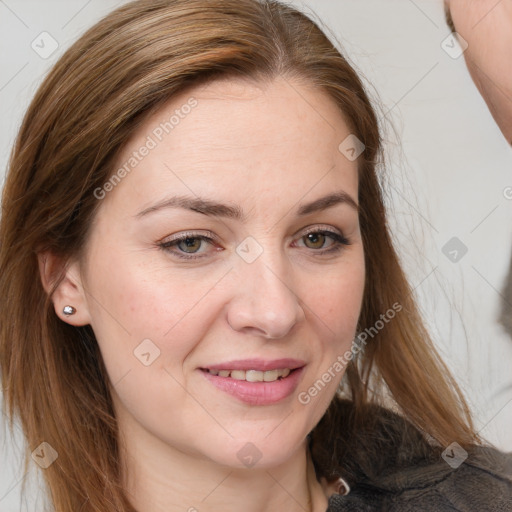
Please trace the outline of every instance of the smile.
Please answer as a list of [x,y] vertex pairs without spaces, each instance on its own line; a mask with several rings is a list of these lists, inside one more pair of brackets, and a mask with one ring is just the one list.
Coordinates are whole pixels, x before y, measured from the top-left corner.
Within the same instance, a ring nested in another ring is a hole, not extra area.
[[222,367],[206,368],[199,368],[200,372],[212,386],[223,394],[249,405],[255,406],[272,405],[287,399],[294,393],[302,378],[305,368],[305,363],[289,360],[282,360],[270,362],[256,362],[240,361],[235,363],[218,365]]

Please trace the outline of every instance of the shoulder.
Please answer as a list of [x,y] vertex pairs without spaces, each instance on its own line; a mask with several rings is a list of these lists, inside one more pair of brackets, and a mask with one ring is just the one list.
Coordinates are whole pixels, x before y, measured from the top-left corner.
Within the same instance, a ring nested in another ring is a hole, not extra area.
[[345,419],[353,413],[350,401],[338,400],[336,411],[330,410],[330,414],[340,415],[335,423],[339,428],[338,432],[328,431],[320,425],[319,430],[315,429],[311,439],[311,449],[317,473],[321,475],[340,476],[347,481],[352,490],[344,496],[334,494],[329,501],[329,512],[346,511],[385,511],[402,512],[425,511],[491,512],[512,511],[512,454],[506,454],[487,446],[473,446],[465,450],[455,443],[447,447],[437,447],[428,442],[422,433],[398,414],[377,406],[372,406],[374,422],[369,429],[347,440],[343,433]]

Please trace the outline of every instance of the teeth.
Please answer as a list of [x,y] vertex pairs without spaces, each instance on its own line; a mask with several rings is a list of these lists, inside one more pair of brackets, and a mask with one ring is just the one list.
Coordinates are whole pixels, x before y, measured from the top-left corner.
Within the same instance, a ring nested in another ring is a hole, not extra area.
[[245,379],[249,382],[262,382],[264,379],[264,373],[263,371],[249,370],[245,372]]
[[241,370],[207,370],[210,374],[222,377],[230,377],[236,380],[244,380],[250,382],[273,382],[281,378],[285,378],[290,374],[291,370],[287,368],[285,369],[277,369],[268,371],[248,370],[247,371]]
[[277,380],[278,376],[278,370],[270,370],[272,371],[261,372],[263,373],[262,380],[266,382],[271,382]]

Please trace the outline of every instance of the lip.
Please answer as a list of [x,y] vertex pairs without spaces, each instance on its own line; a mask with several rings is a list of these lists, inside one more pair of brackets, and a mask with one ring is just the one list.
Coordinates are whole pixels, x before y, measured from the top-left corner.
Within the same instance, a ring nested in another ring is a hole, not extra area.
[[[253,360],[234,361],[199,369],[206,379],[218,389],[232,396],[243,403],[251,405],[270,405],[275,404],[289,397],[296,389],[301,379],[305,365],[306,364],[298,360],[286,359],[282,359],[273,361]],[[272,370],[281,368],[288,368],[292,370],[287,377],[271,382],[251,382],[238,380],[228,377],[221,377],[209,373],[207,369],[218,370],[247,370],[252,369],[262,371]]]

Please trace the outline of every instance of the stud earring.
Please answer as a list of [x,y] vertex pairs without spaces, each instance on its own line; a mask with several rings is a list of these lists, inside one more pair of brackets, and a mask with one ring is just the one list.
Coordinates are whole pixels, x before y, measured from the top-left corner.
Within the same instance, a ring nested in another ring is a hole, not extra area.
[[72,315],[76,313],[76,309],[73,306],[67,305],[63,308],[63,314],[67,316],[68,316]]

